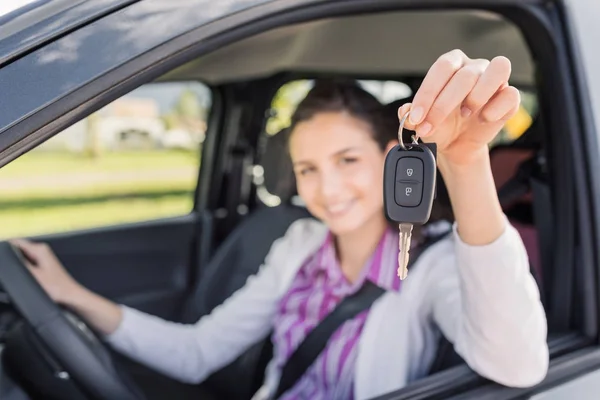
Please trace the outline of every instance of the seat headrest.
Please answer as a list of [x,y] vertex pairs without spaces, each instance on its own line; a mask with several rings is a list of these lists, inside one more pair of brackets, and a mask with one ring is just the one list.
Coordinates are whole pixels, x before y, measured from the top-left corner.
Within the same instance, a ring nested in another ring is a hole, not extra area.
[[522,202],[529,203],[532,201],[528,186],[527,177],[519,176],[524,173],[526,165],[535,155],[535,150],[531,148],[524,148],[507,145],[501,145],[490,150],[490,161],[492,173],[496,184],[496,188],[499,192],[500,199],[504,206],[508,206],[512,203],[517,202]]
[[296,193],[296,183],[290,156],[288,150],[288,129],[286,127],[274,135],[267,137],[260,163],[264,171],[264,188],[272,195],[278,196],[282,202],[288,202]]

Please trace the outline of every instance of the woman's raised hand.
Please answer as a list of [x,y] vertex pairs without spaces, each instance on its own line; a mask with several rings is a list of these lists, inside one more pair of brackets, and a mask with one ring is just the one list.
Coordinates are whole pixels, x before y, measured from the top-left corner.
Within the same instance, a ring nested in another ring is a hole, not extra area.
[[484,152],[488,152],[488,144],[498,133],[506,121],[517,112],[520,104],[520,92],[508,84],[511,71],[511,63],[507,58],[499,56],[490,61],[483,59],[471,59],[460,50],[453,50],[439,57],[429,70],[421,86],[415,95],[413,103],[406,104],[399,108],[398,113],[400,119],[410,110],[410,114],[406,122],[406,127],[417,132],[424,142],[436,142],[439,156],[446,162],[456,165],[468,164]]

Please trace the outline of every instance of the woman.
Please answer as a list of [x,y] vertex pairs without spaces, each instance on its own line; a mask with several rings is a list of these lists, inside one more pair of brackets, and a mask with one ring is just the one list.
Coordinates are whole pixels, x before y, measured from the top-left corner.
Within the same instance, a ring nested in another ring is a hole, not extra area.
[[55,300],[77,311],[119,351],[180,381],[198,383],[273,331],[274,356],[267,369],[265,383],[255,398],[270,398],[278,384],[282,366],[308,333],[346,296],[356,291],[367,280],[388,290],[366,311],[343,324],[332,336],[325,349],[297,383],[281,398],[363,399],[393,391],[425,375],[435,353],[440,331],[449,339],[466,362],[481,375],[508,386],[529,386],[542,380],[547,370],[546,320],[535,281],[530,274],[527,255],[518,233],[508,223],[501,209],[491,173],[487,147],[507,119],[516,113],[520,100],[518,90],[508,85],[510,62],[501,56],[490,61],[470,59],[457,49],[440,57],[432,66],[412,103],[399,108],[399,118],[410,112],[407,128],[415,130],[424,141],[437,142],[439,167],[451,200],[455,221],[450,235],[427,249],[401,283],[396,276],[398,238],[385,219],[382,208],[382,166],[387,152],[395,145],[396,131],[382,121],[377,100],[356,86],[317,84],[297,109],[290,129],[289,146],[299,193],[310,211],[320,222],[307,218],[294,223],[282,239],[276,240],[258,274],[219,307],[193,325],[173,324],[112,302],[93,293],[73,281],[47,246],[24,241],[16,242],[37,265],[30,270]]

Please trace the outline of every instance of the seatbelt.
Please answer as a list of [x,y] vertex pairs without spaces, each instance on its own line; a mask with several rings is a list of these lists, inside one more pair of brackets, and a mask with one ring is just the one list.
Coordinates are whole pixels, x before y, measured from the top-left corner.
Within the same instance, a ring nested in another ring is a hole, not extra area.
[[[330,313],[307,335],[303,341],[291,355],[282,369],[281,377],[274,398],[277,399],[297,382],[325,348],[330,337],[344,322],[353,318],[363,311],[368,309],[386,291],[367,280],[358,291],[342,300],[331,313]],[[449,234],[445,233],[428,239],[417,250],[410,260],[409,265],[413,264],[426,249]]]
[[308,334],[304,340],[289,358],[282,370],[281,378],[274,398],[278,398],[295,384],[323,350],[334,331],[346,321],[351,319],[368,308],[386,291],[367,280],[364,285],[355,293],[343,299],[333,311],[329,314]]

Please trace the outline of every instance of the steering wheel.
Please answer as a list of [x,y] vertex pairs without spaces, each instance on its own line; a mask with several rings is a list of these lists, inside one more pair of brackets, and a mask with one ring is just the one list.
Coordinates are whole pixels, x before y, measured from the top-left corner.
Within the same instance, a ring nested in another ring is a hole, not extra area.
[[[7,242],[1,242],[0,247],[0,284],[24,320],[12,333],[13,341],[21,341],[21,345],[12,346],[10,337],[8,338],[4,356],[9,358],[9,366],[13,363],[27,363],[28,357],[19,357],[18,347],[36,347],[38,351],[36,358],[45,357],[48,365],[53,369],[54,378],[62,382],[72,380],[78,390],[72,388],[68,392],[78,392],[81,399],[81,391],[89,398],[101,400],[121,399],[126,400],[141,400],[145,398],[139,389],[123,370],[119,369],[106,346],[90,328],[79,317],[60,308],[48,295],[28,270],[21,250]],[[30,381],[33,385],[44,380],[37,376]],[[64,385],[59,385],[55,382],[48,385],[56,389]],[[32,369],[33,365],[26,365],[22,368]],[[22,344],[23,338],[28,338],[27,344]],[[47,391],[48,387],[41,390]]]

